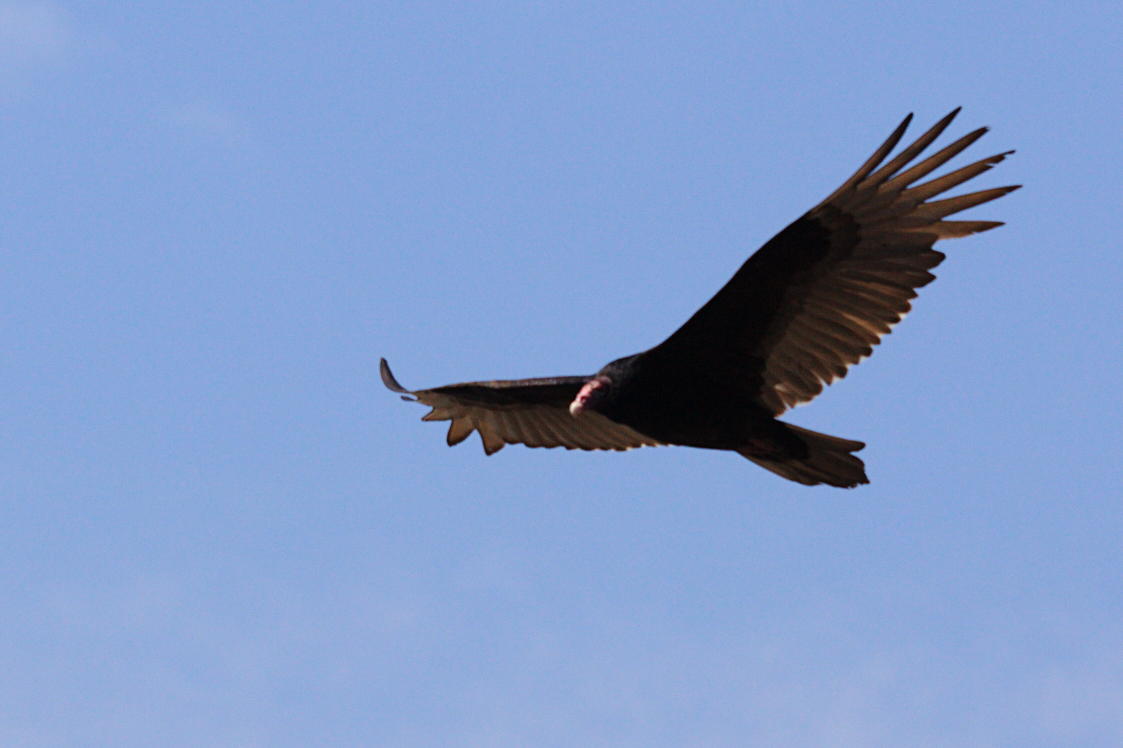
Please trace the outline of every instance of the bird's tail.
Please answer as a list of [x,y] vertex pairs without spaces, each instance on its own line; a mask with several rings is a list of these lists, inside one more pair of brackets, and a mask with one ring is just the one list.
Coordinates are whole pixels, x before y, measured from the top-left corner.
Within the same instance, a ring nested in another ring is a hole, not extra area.
[[864,449],[864,443],[823,434],[785,423],[775,422],[784,429],[784,436],[781,440],[771,439],[756,441],[738,450],[738,453],[764,468],[790,480],[807,485],[827,484],[832,486],[850,488],[869,482],[864,469],[864,463],[852,453]]

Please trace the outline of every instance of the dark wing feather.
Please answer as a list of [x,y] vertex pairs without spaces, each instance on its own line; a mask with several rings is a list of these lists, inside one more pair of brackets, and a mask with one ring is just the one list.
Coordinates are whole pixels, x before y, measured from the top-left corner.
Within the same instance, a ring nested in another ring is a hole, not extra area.
[[415,400],[433,409],[421,419],[429,421],[451,420],[447,438],[449,446],[460,443],[474,431],[479,433],[485,452],[490,455],[510,444],[521,443],[531,447],[559,447],[588,450],[624,450],[642,446],[657,446],[659,442],[590,410],[575,419],[567,408],[589,377],[561,377],[464,383],[411,392],[397,382],[384,358],[379,367],[383,382],[388,388],[403,395],[403,399]]
[[864,165],[829,197],[768,242],[744,263],[730,281],[663,344],[645,354],[667,366],[688,365],[723,386],[748,386],[775,416],[818,395],[825,385],[845,375],[849,367],[872,353],[872,349],[909,310],[917,289],[935,279],[931,271],[945,256],[931,247],[937,240],[964,236],[1003,225],[993,221],[948,221],[944,217],[1003,196],[1018,187],[1001,187],[934,201],[936,196],[987,171],[1011,152],[994,155],[919,185],[914,184],[950,160],[984,134],[987,128],[977,129],[915,165],[908,165],[941,134],[958,112],[957,108],[888,162],[882,164],[900,140],[911,119],[910,114]]

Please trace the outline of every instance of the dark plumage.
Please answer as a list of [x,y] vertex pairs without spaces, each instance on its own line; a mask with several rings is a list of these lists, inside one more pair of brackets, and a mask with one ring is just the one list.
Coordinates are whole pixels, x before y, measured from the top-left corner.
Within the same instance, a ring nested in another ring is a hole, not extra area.
[[649,350],[611,362],[595,375],[457,384],[412,392],[399,385],[383,359],[380,374],[387,387],[433,408],[422,420],[451,420],[447,441],[453,446],[477,430],[488,455],[513,442],[535,447],[621,450],[646,445],[680,445],[734,451],[781,476],[801,483],[851,487],[868,482],[862,461],[854,455],[865,444],[803,429],[775,419],[790,407],[810,400],[862,359],[909,310],[917,289],[935,279],[931,271],[945,256],[931,247],[937,240],[965,236],[1003,225],[993,221],[943,219],[1011,192],[1016,186],[1000,187],[938,200],[931,199],[989,170],[1012,151],[991,156],[924,183],[917,183],[984,135],[986,128],[977,129],[916,164],[911,163],[937,138],[958,113],[956,109],[886,163],[912,118],[910,114],[854,175],[821,203],[779,233],[748,259],[723,288],[663,343]]

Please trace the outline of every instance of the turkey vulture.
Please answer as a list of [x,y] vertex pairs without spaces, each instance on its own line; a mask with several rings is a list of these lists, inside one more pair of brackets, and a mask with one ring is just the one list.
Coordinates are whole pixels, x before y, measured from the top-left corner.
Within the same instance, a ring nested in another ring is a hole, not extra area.
[[999,187],[937,200],[931,199],[989,170],[1014,151],[994,155],[923,183],[917,183],[979,139],[988,128],[977,129],[917,163],[912,163],[954,120],[958,107],[885,164],[912,119],[910,113],[865,163],[830,196],[771,239],[741,266],[724,287],[664,342],[644,352],[614,360],[594,375],[462,383],[411,392],[400,385],[383,358],[380,373],[386,387],[432,408],[422,420],[450,420],[447,443],[454,446],[477,430],[488,456],[508,444],[590,450],[622,450],[649,445],[678,445],[733,451],[783,477],[803,484],[848,487],[868,483],[863,462],[853,454],[865,447],[862,442],[821,434],[776,419],[790,407],[809,401],[872,351],[874,347],[909,310],[917,289],[935,279],[931,272],[946,256],[932,247],[937,240],[961,237],[1001,226],[997,221],[943,219],[1014,191],[1018,186]]

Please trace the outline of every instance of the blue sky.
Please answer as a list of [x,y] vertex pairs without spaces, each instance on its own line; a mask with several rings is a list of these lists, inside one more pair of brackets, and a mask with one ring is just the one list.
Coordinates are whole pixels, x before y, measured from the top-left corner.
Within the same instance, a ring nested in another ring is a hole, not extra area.
[[[1121,31],[1111,3],[337,3],[76,3],[0,1],[2,340],[0,420],[0,743],[6,746],[654,746],[833,745],[1113,746],[1123,744],[1123,505],[1120,304]],[[939,247],[950,255],[912,313],[870,359],[790,421],[864,442],[871,485],[852,491],[798,487],[729,454],[676,448],[597,455],[513,447],[486,459],[475,439],[457,448],[377,382],[380,355],[410,388],[474,379],[585,373],[659,341],[707,299],[753,249],[836,187],[910,110],[924,127],[958,104],[965,108],[948,135],[994,128],[968,155],[1019,150],[979,185],[1026,184],[1026,188],[972,213],[1008,226]]]

